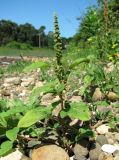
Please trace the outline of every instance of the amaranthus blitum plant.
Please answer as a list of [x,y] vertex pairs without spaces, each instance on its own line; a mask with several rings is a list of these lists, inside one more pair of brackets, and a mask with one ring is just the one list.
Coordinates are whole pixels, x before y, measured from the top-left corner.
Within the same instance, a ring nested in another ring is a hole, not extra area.
[[[63,74],[65,74],[62,62],[62,43],[61,39],[60,34],[58,23],[58,19],[56,14],[54,14],[54,31],[55,29],[54,34],[54,49],[56,53],[56,67],[55,71],[58,79],[60,83],[64,85],[65,81],[64,83],[65,77],[64,79],[65,75]],[[63,92],[61,91],[59,95],[59,96],[61,100],[61,108],[63,108],[63,102],[64,104],[63,100],[64,102],[63,97]]]

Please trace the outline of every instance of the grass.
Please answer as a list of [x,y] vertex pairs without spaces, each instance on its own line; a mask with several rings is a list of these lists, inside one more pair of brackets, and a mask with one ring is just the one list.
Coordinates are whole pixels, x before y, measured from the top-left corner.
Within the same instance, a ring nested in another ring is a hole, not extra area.
[[30,50],[31,49],[27,50],[24,50],[14,49],[6,47],[0,47],[0,56],[19,56],[20,54],[24,56],[32,56],[47,57],[54,57],[54,51],[50,49],[46,48],[38,48],[34,47],[34,48]]

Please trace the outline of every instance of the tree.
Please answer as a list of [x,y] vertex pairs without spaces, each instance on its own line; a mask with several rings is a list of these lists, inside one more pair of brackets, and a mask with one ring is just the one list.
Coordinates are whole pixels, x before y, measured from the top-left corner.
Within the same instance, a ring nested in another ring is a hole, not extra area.
[[54,43],[54,36],[53,38],[54,34],[52,31],[49,31],[47,36],[47,40],[48,48],[49,48],[53,49]]
[[84,41],[84,42],[89,38],[95,36],[100,27],[102,19],[99,15],[98,17],[98,14],[97,9],[93,7],[94,8],[89,8],[87,12],[82,19],[82,21],[78,30],[78,32],[76,36],[77,40],[79,36],[80,40]]
[[44,47],[45,39],[46,39],[45,32],[46,27],[45,26],[41,26],[38,31],[39,41],[39,48]]
[[5,44],[11,41],[17,40],[17,35],[18,25],[15,23],[11,21],[7,20],[1,20],[0,23],[0,42],[1,46],[3,44]]
[[26,24],[20,25],[18,29],[18,40],[19,42],[23,42],[31,44],[34,44],[33,41],[35,35],[36,37],[37,31],[31,24],[27,23]]

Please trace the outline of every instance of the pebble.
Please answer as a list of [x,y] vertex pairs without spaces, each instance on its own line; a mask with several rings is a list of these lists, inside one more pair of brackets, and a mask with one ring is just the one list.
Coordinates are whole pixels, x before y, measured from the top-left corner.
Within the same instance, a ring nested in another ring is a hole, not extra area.
[[110,127],[105,124],[102,125],[97,128],[96,127],[96,131],[99,133],[97,134],[104,134],[108,133]]
[[97,141],[101,146],[105,144],[108,144],[108,140],[107,140],[106,136],[102,135],[98,135],[96,139],[96,143]]
[[69,156],[68,155],[65,151],[65,150],[60,147],[59,147],[56,145],[48,145],[41,147],[37,149],[34,149],[32,155],[32,160],[70,160]]
[[18,150],[16,150],[16,151],[11,153],[4,157],[1,157],[0,160],[21,160],[24,155]]
[[106,144],[105,144],[101,147],[102,151],[109,153],[111,153],[111,154],[115,152],[117,149],[114,145]]
[[101,146],[97,143],[93,143],[91,146],[91,148],[89,154],[90,160],[98,160],[98,158],[101,152]]

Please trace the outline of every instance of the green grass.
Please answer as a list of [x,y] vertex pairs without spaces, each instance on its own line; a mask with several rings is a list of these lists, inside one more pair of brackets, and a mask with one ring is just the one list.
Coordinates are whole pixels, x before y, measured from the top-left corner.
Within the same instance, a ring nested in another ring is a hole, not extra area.
[[0,56],[19,56],[21,54],[24,56],[32,56],[47,57],[53,57],[54,55],[54,51],[50,49],[46,48],[36,48],[34,47],[33,49],[29,50],[24,50],[14,49],[6,47],[0,47]]

